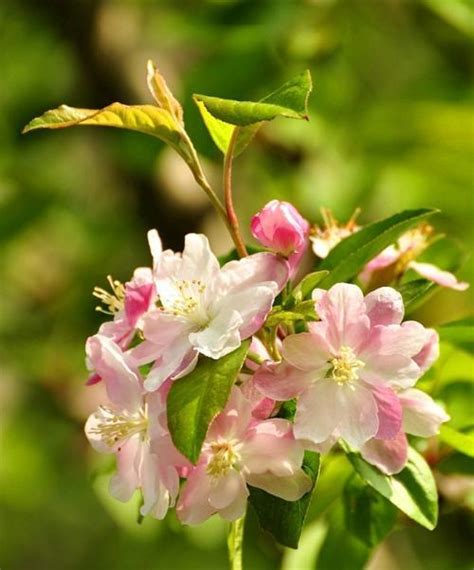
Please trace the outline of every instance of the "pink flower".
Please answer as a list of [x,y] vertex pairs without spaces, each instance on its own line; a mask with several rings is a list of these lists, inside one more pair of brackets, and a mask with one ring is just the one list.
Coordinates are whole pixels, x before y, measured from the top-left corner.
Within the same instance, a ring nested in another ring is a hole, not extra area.
[[290,422],[280,419],[258,421],[252,418],[250,404],[238,389],[234,386],[227,406],[211,425],[202,452],[199,462],[190,472],[177,504],[177,515],[181,522],[192,525],[201,523],[215,513],[227,520],[236,520],[244,514],[249,493],[247,485],[256,487],[289,501],[295,501],[309,491],[312,484],[310,479],[301,468],[304,451],[302,445],[294,439]]
[[431,242],[430,237],[433,231],[431,226],[425,224],[403,234],[394,245],[389,246],[367,264],[359,277],[362,283],[369,285],[377,280],[378,275],[385,279],[392,280],[402,275],[410,268],[423,277],[443,287],[451,288],[455,290],[463,291],[470,287],[468,283],[458,281],[454,274],[443,270],[433,264],[418,262],[414,260],[425,251]]
[[309,224],[290,203],[277,200],[272,200],[259,212],[252,217],[251,224],[251,230],[253,235],[261,244],[275,252],[287,257],[290,265],[291,276],[295,273],[308,244]]
[[276,296],[288,279],[288,262],[272,253],[258,253],[236,261],[232,261],[220,268],[217,259],[211,251],[206,236],[189,233],[185,239],[185,246],[182,254],[167,250],[154,256],[154,280],[160,304],[159,308],[150,311],[143,317],[143,333],[146,340],[131,351],[136,364],[155,363],[145,382],[146,390],[154,391],[167,379],[189,372],[195,365],[199,353],[216,360],[238,348],[243,340],[253,335],[262,326]]
[[430,437],[438,433],[440,425],[450,419],[446,412],[425,393],[417,389],[408,389],[397,394],[402,410],[402,427],[393,439],[371,439],[362,446],[361,453],[364,459],[378,467],[381,471],[389,475],[400,472],[406,464],[408,451],[408,444],[405,432],[414,435],[424,437]]
[[97,335],[88,339],[86,347],[89,362],[104,381],[109,402],[89,417],[85,426],[86,435],[94,448],[101,453],[112,453],[116,455],[117,463],[117,471],[110,483],[110,492],[117,499],[125,502],[129,500],[136,489],[141,489],[144,503],[140,511],[143,516],[149,514],[161,520],[166,515],[168,508],[174,505],[179,489],[179,477],[177,468],[186,465],[185,461],[174,448],[165,426],[165,406],[161,393],[146,394],[139,373],[130,360],[112,340],[102,335]]
[[285,400],[298,396],[294,429],[295,437],[305,441],[313,447],[327,446],[340,437],[357,449],[372,438],[393,439],[400,430],[402,419],[402,408],[396,392],[411,387],[421,375],[429,358],[422,356],[427,344],[433,344],[432,332],[413,320],[401,324],[404,311],[401,295],[395,290],[387,287],[376,290],[364,297],[358,286],[347,284],[336,284],[329,291],[317,290],[313,292],[316,312],[322,320],[309,324],[309,332],[291,335],[284,339],[281,351],[283,358],[281,363],[264,365],[255,374],[255,383],[265,396],[278,400]]
[[321,208],[321,212],[324,220],[324,227],[320,228],[315,225],[311,230],[310,240],[312,244],[312,248],[315,255],[322,259],[326,258],[331,250],[344,239],[359,230],[359,226],[354,223],[360,211],[357,209],[348,221],[343,225],[336,220],[330,210],[325,208]]

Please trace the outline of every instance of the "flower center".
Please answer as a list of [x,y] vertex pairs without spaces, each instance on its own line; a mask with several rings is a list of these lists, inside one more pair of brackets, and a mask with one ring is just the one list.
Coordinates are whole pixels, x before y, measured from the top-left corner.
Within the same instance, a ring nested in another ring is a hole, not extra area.
[[168,295],[161,296],[161,301],[164,309],[175,316],[181,316],[193,322],[201,328],[207,326],[210,319],[205,308],[203,296],[207,286],[200,280],[173,280],[172,289]]
[[365,363],[357,359],[353,349],[347,346],[342,346],[337,357],[333,358],[330,362],[332,366],[330,372],[331,378],[339,384],[343,384],[358,379],[358,370],[366,365]]
[[102,288],[94,286],[93,295],[101,301],[107,308],[106,309],[97,305],[96,310],[105,314],[112,315],[124,309],[125,293],[125,287],[119,280],[113,280],[110,274],[107,278],[112,291],[111,293]]
[[100,406],[100,420],[91,432],[96,434],[110,447],[128,438],[137,433],[143,434],[143,438],[147,434],[148,420],[146,409],[142,408],[137,412],[132,414],[126,412],[118,413],[108,407]]
[[213,477],[218,477],[226,475],[230,469],[234,467],[237,462],[242,458],[236,449],[237,441],[233,440],[232,441],[214,442],[209,445],[212,455],[206,470],[207,474]]

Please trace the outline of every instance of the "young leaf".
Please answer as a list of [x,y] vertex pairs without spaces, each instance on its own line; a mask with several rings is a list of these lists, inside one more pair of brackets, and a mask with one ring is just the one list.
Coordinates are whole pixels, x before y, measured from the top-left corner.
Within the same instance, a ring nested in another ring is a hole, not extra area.
[[438,211],[431,209],[419,209],[417,210],[407,210],[380,221],[368,225],[341,241],[320,264],[319,269],[324,270],[329,270],[330,274],[321,282],[321,286],[326,288],[338,282],[350,281],[360,272],[364,265],[384,249],[393,243],[407,230],[423,221]]
[[246,340],[238,349],[218,360],[201,357],[195,369],[185,377],[174,381],[168,396],[167,407],[168,425],[171,436],[177,449],[195,464],[199,458],[200,452],[210,424],[226,405],[231,389],[244,362],[251,341]]
[[425,279],[416,279],[403,284],[398,288],[403,298],[405,309],[405,313],[407,314],[415,310],[433,294],[437,288],[436,284]]
[[307,301],[303,301],[294,306],[293,310],[284,310],[280,307],[274,307],[264,324],[269,327],[272,327],[301,320],[308,320],[312,321],[316,320],[316,315],[313,300],[309,300]]
[[147,84],[150,92],[159,106],[160,107],[168,111],[176,120],[180,126],[184,127],[183,115],[183,111],[181,106],[170,91],[164,78],[150,59],[147,63]]
[[350,532],[369,547],[373,547],[380,543],[391,530],[395,523],[397,516],[397,508],[384,497],[362,481],[359,476],[354,475],[347,482],[345,487],[343,496],[346,527]]
[[470,457],[474,458],[474,435],[471,433],[463,433],[447,425],[444,425],[440,427],[439,439],[450,446],[454,449]]
[[311,500],[311,496],[318,477],[320,465],[320,457],[318,453],[306,451],[303,466],[304,471],[310,476],[313,482],[313,489],[307,493],[298,501],[290,502],[274,496],[260,489],[254,488],[250,488],[250,493],[249,500],[257,515],[260,524],[263,529],[271,533],[280,544],[293,548],[297,548],[307,511]]
[[329,271],[319,271],[307,274],[292,291],[285,303],[285,308],[290,308],[294,306],[294,304],[298,303],[308,298],[316,286],[328,275]]
[[198,107],[204,122],[214,142],[222,153],[226,154],[234,131],[237,125],[239,130],[233,156],[238,156],[249,143],[260,127],[263,121],[269,121],[278,116],[300,119],[308,119],[307,112],[307,101],[312,88],[311,76],[308,70],[288,82],[266,97],[258,102],[238,101],[194,94],[193,98]]
[[347,454],[349,459],[360,476],[372,487],[408,516],[426,528],[431,530],[436,526],[438,514],[438,506],[436,485],[430,468],[424,459],[414,449],[409,448],[407,465],[400,473],[390,476],[385,475],[376,468],[363,460],[358,454],[351,452]]

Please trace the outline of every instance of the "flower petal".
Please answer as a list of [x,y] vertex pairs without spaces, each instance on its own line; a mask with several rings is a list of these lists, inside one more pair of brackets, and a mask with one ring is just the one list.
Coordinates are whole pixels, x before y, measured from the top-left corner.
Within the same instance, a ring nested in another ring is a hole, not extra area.
[[311,490],[312,486],[312,482],[308,475],[306,475],[302,469],[298,469],[293,475],[282,477],[277,476],[271,473],[251,474],[247,476],[247,481],[249,485],[263,490],[286,501],[294,501],[298,500],[305,494]]
[[251,404],[244,396],[242,392],[238,387],[234,386],[231,391],[230,397],[224,409],[213,421],[207,434],[206,441],[213,441],[222,438],[229,440],[234,439],[242,439],[252,418],[251,411]]
[[395,392],[388,387],[381,384],[377,384],[370,387],[371,391],[376,400],[379,425],[375,438],[384,440],[393,439],[397,435],[400,430],[402,422],[402,407],[399,399]]
[[225,475],[215,478],[211,478],[209,498],[210,505],[217,510],[225,509],[225,508],[239,500],[239,495],[243,494],[247,497],[245,481],[242,474],[231,468]]
[[403,430],[411,434],[423,437],[430,437],[438,433],[440,424],[449,420],[450,416],[446,413],[442,407],[435,403],[429,395],[417,389],[410,389],[400,393],[399,396],[403,410]]
[[352,446],[358,449],[368,440],[376,435],[379,428],[378,411],[377,404],[372,391],[360,384],[338,386],[337,397],[337,404],[340,409],[341,417],[337,427],[341,437],[347,441]]
[[362,456],[365,460],[379,468],[382,472],[388,475],[399,473],[406,465],[408,454],[408,445],[406,435],[401,430],[394,439],[386,440],[372,439],[365,443],[361,449]]
[[121,445],[116,454],[117,462],[117,472],[110,481],[109,488],[110,494],[118,500],[126,503],[132,496],[134,492],[140,485],[138,474],[138,467],[141,460],[141,455],[142,451],[140,438],[139,434],[135,434]]
[[204,355],[214,359],[218,359],[233,351],[239,347],[241,343],[241,338],[239,333],[239,329],[242,324],[242,318],[238,311],[232,309],[220,311],[210,322],[207,327],[197,332],[193,332],[189,334],[189,341],[194,348],[199,352]]
[[470,285],[466,282],[459,282],[454,274],[447,271],[442,270],[433,264],[410,261],[409,267],[425,278],[432,281],[438,285],[460,291],[466,290]]
[[312,373],[302,371],[284,362],[280,363],[265,363],[255,372],[254,377],[255,387],[264,395],[275,400],[284,401],[292,398],[300,394],[308,388],[314,381]]
[[419,353],[414,356],[413,359],[417,364],[420,368],[422,374],[423,373],[430,368],[432,364],[436,361],[439,356],[439,335],[435,330],[431,329],[427,329],[428,334],[425,344]]
[[328,362],[332,357],[329,351],[329,348],[322,336],[312,332],[295,334],[286,337],[283,342],[281,352],[286,362],[299,369],[305,371],[311,371],[316,372],[315,379],[319,377],[323,378],[330,366]]
[[178,518],[183,524],[196,525],[201,523],[207,519],[217,511],[209,504],[210,480],[206,472],[206,465],[202,464],[191,470],[189,474],[186,482],[181,491],[176,510]]
[[201,280],[205,283],[212,282],[217,276],[219,272],[219,263],[216,257],[211,250],[207,237],[202,234],[196,234],[192,233],[185,236],[185,244],[182,256],[182,262],[178,274],[175,278],[185,280]]
[[381,287],[368,294],[364,299],[368,316],[372,326],[379,325],[400,324],[403,319],[404,313],[404,306],[401,294],[396,290],[390,287]]

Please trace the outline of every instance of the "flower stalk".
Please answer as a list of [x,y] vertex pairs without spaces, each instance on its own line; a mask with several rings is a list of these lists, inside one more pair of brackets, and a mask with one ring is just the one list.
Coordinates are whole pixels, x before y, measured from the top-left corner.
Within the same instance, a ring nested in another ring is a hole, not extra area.
[[242,570],[243,539],[245,522],[245,515],[231,523],[227,540],[230,566],[230,570]]

